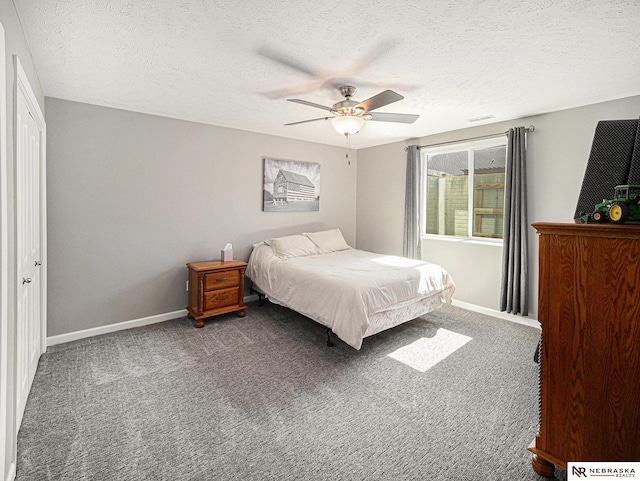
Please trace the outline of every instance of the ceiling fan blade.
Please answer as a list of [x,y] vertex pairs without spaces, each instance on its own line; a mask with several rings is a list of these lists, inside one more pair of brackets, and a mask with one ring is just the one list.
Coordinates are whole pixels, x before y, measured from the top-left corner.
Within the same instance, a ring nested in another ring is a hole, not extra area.
[[324,118],[319,118],[301,121],[289,123],[283,125],[288,126],[295,125],[304,123],[317,121],[320,120],[326,120],[331,118],[333,117],[322,117]]
[[366,100],[359,103],[356,107],[364,108],[365,112],[369,112],[376,109],[394,102],[404,99],[402,95],[396,93],[390,90],[386,90]]
[[322,105],[307,101],[298,99],[287,99],[287,101],[289,101],[318,108],[329,111],[331,111],[331,107],[324,106]]
[[392,113],[374,112],[369,114],[371,116],[371,120],[376,121],[391,122],[404,123],[408,124],[413,123],[420,117],[416,114],[404,114]]
[[[355,72],[360,72],[371,66],[374,62],[379,61],[382,57],[387,55],[399,45],[399,41],[394,39],[384,39],[374,45],[365,52],[363,54],[356,62],[353,66],[352,70]],[[358,81],[358,85],[362,85],[362,83]]]
[[285,66],[314,78],[318,76],[318,73],[298,59],[269,47],[264,46],[257,49],[257,53]]

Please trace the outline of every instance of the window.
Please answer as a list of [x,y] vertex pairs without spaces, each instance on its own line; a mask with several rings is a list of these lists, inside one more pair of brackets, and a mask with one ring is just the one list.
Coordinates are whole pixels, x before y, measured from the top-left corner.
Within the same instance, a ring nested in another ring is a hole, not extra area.
[[506,152],[506,136],[462,144],[421,149],[423,164],[426,170],[424,177],[426,198],[424,222],[426,234],[462,237],[502,238],[503,221]]

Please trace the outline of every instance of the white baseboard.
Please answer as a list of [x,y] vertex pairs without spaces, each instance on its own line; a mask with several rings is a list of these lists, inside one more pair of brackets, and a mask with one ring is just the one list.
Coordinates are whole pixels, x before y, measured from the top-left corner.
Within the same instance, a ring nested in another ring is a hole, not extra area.
[[[47,338],[47,347],[86,338],[104,334],[148,325],[178,318],[188,315],[186,309],[175,311],[157,315],[88,329],[55,336],[51,336]],[[458,307],[503,319],[536,328],[540,328],[540,324],[537,320],[506,313],[460,301],[453,300],[452,304]],[[254,294],[244,297],[245,304],[252,301],[258,300],[258,296]]]
[[519,316],[496,310],[460,301],[453,299],[452,305],[476,312],[488,315],[513,322],[540,329],[540,324],[537,320],[532,318]]
[[6,480],[7,481],[14,481],[16,474],[16,465],[15,463],[11,463],[10,468],[7,475]]
[[186,309],[180,310],[148,317],[97,327],[60,335],[54,336],[47,337],[47,346],[59,344],[99,335],[143,326],[183,317],[187,315]]
[[[99,335],[148,325],[178,318],[188,315],[186,309],[176,311],[147,317],[98,327],[50,337],[47,338],[47,347]],[[244,297],[244,303],[256,300],[258,300],[258,296],[254,294]]]
[[244,302],[245,304],[249,302],[258,300],[259,298],[257,294],[251,294],[253,295],[245,296],[244,298]]

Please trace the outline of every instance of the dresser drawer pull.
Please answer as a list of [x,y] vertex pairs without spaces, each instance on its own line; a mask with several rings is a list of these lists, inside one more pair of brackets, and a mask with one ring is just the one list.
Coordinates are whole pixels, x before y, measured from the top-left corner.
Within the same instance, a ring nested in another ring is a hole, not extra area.
[[228,280],[230,278],[228,277],[224,277],[222,278],[218,278],[214,281],[219,282],[223,282]]
[[229,298],[229,295],[224,295],[226,296],[220,296],[216,297],[216,301],[223,301]]

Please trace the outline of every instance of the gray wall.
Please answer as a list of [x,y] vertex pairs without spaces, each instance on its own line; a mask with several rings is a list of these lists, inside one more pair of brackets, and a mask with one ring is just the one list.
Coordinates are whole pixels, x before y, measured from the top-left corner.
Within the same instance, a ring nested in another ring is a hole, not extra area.
[[[7,369],[8,375],[6,397],[4,408],[7,424],[0,433],[0,449],[4,451],[4,464],[0,462],[0,475],[2,480],[6,479],[16,458],[16,438],[14,418],[15,408],[14,404],[15,392],[15,333],[15,292],[14,288],[15,278],[15,254],[14,237],[15,227],[13,193],[14,164],[14,148],[13,144],[14,134],[13,124],[15,72],[13,57],[15,53],[19,58],[40,106],[43,111],[45,102],[40,84],[22,28],[12,0],[0,0],[0,20],[5,31],[5,63],[6,91],[0,94],[5,96],[6,102],[7,124],[0,126],[6,132],[6,145],[0,147],[6,150],[7,173],[6,186],[7,191],[2,193],[2,203],[7,199],[8,249],[8,259],[2,259],[2,269],[7,271],[9,283],[6,287],[8,291],[7,318],[6,333],[6,338],[1,338],[3,330],[0,330],[0,350],[7,346]],[[3,183],[0,190],[5,188]]]
[[[457,131],[412,140],[358,151],[357,200],[357,236],[359,248],[390,254],[401,254],[403,241],[404,182],[406,158],[404,147],[411,144],[426,145],[505,131],[510,127],[535,125],[536,130],[528,138],[528,155],[529,222],[567,220],[572,218],[576,205],[597,122],[606,119],[631,119],[640,116],[640,96],[628,98]],[[489,244],[425,238],[422,243],[423,258],[440,264],[450,271],[457,285],[455,299],[495,310],[499,310],[499,298],[501,247]],[[537,304],[538,280],[537,271],[538,255],[537,240],[534,228],[529,228],[530,317],[537,318]]]
[[[339,227],[350,244],[355,244],[355,191],[357,156],[351,151],[351,166],[345,159],[346,149],[56,99],[46,98],[48,170],[48,242],[49,250],[48,335],[52,336],[175,311],[186,308],[186,262],[219,259],[221,248],[228,242],[233,244],[235,258],[247,261],[253,244],[269,237]],[[263,157],[321,163],[320,211],[305,213],[262,213]]]

